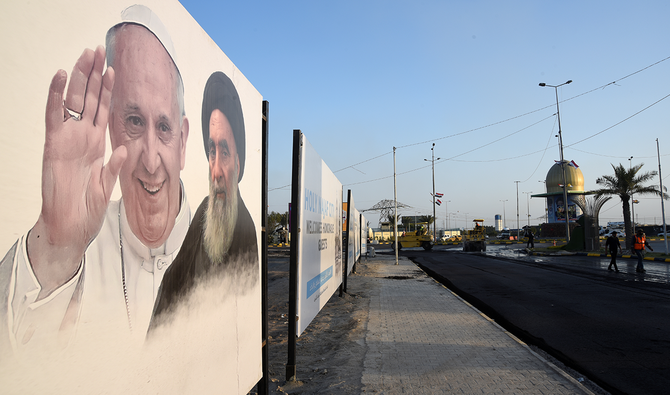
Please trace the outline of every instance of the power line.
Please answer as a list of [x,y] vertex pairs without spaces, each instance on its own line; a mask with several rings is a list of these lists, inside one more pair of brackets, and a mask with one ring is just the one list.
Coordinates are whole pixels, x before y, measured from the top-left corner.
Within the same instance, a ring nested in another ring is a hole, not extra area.
[[[547,106],[509,118],[483,126],[446,136],[436,138],[415,143],[408,144],[396,147],[397,149],[410,147],[446,139],[466,134],[494,126],[526,116],[555,106],[552,104]],[[625,76],[613,81],[590,90],[563,100],[560,103],[566,102],[615,84],[670,59],[669,56]],[[617,123],[591,136],[566,146],[573,149],[573,146],[596,136],[632,118],[669,97],[668,95]],[[355,166],[375,160],[390,154],[390,151],[374,157],[340,169],[334,172],[336,173]],[[488,162],[509,160],[531,155],[541,152],[546,151],[546,149],[514,157],[496,160],[489,160]],[[348,184],[345,185],[355,185],[387,179],[392,177],[392,175],[371,180]],[[493,142],[444,160],[441,161],[451,160],[484,147],[493,143]],[[398,174],[399,175],[405,174],[426,168],[428,166],[424,166]],[[291,185],[290,184],[268,190],[273,191],[285,188]],[[503,138],[506,138],[525,129],[522,129]],[[500,141],[502,138],[495,141]]]
[[626,118],[603,130],[583,139],[571,144],[565,146],[570,147],[577,144],[581,143],[603,133],[606,131],[611,129],[636,116],[657,104],[666,99],[670,97],[670,93],[662,98],[648,106]]
[[[454,156],[450,158],[446,158],[436,162],[444,162],[470,153],[495,143],[512,136],[540,123],[554,116],[553,113],[551,116],[547,117],[527,126],[500,138],[470,150]],[[392,177],[392,175],[383,177],[371,180],[355,183],[343,184],[347,186],[377,181],[385,179]],[[397,173],[398,176],[414,172],[432,166],[430,165],[426,165],[414,169],[403,172]]]

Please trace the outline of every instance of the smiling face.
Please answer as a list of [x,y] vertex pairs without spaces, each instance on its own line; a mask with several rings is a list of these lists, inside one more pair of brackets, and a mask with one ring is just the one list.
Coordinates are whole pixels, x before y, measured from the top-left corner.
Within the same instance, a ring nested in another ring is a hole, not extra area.
[[184,168],[186,142],[188,135],[188,120],[180,112],[177,91],[178,74],[172,60],[156,37],[142,26],[126,25],[117,34],[116,39],[114,68],[116,77],[112,95],[109,125],[112,148],[125,145],[128,155],[119,175],[119,181],[130,227],[133,232],[146,246],[154,248],[163,244],[171,232],[180,208],[180,171]]

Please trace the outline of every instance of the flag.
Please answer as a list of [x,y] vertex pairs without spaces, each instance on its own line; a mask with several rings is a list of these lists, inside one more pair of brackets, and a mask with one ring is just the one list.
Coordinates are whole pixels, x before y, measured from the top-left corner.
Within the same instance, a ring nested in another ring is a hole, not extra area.
[[435,196],[438,198],[442,198],[443,196],[443,194],[441,193],[435,193]]
[[575,160],[573,160],[568,163],[569,165],[574,167],[576,168],[580,167],[573,161]]
[[441,201],[438,199],[437,198],[436,203],[438,206],[441,205]]

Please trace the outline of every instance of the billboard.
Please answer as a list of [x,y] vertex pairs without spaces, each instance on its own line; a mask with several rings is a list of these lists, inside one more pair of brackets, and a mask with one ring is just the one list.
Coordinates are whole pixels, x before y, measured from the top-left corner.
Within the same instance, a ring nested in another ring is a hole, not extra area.
[[361,242],[360,255],[366,255],[367,253],[368,229],[368,223],[365,217],[366,216],[360,215],[361,221],[360,219],[361,235]]
[[[0,146],[2,169],[0,249],[5,257],[0,265],[0,387],[28,394],[47,387],[49,392],[130,392],[178,393],[208,392],[247,393],[261,376],[261,300],[260,277],[261,171],[262,167],[261,130],[262,96],[177,1],[86,1],[72,0],[45,2],[4,2],[0,14],[0,28],[4,36],[0,66],[3,75],[0,113],[6,120]],[[23,370],[21,366],[38,366],[39,375]]]
[[348,276],[351,272],[355,263],[360,257],[360,212],[355,208],[354,199],[349,190],[348,215],[347,221],[348,227],[347,235],[348,249],[348,254],[346,275]]
[[[565,207],[563,195],[547,196],[548,214],[548,223],[565,222]],[[570,222],[576,222],[577,218],[581,215],[581,210],[574,202],[573,196],[568,195],[568,213]]]
[[298,219],[300,227],[297,256],[298,262],[298,273],[297,316],[296,335],[299,336],[328,301],[342,281],[342,231],[341,224],[342,214],[341,209],[342,185],[305,137],[301,133],[299,189],[298,198]]

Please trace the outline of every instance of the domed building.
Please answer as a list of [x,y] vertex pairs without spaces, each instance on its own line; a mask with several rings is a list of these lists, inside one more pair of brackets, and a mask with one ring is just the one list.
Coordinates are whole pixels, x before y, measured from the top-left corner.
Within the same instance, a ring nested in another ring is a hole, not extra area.
[[[532,197],[542,197],[546,198],[547,218],[547,223],[565,223],[566,217],[566,205],[564,204],[563,181],[563,175],[560,161],[556,161],[554,165],[549,170],[546,177],[546,193],[532,195]],[[567,188],[568,203],[567,206],[568,217],[570,222],[576,222],[577,218],[582,215],[582,211],[574,202],[575,196],[587,194],[584,190],[584,177],[581,171],[573,161],[564,160],[565,173]]]

